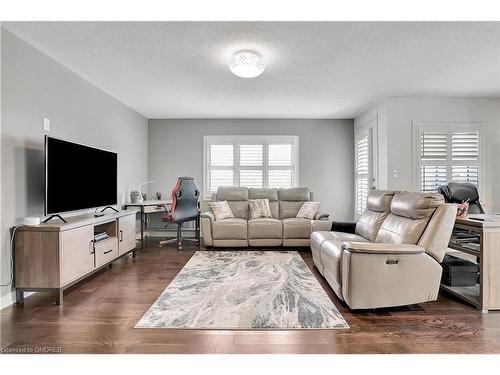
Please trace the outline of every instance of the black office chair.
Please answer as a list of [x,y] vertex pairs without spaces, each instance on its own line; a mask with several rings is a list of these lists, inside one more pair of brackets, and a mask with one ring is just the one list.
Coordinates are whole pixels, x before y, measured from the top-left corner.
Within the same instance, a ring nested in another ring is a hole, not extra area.
[[478,190],[476,186],[470,183],[464,182],[450,182],[446,185],[439,186],[437,191],[444,196],[446,203],[460,203],[464,202],[468,200],[469,206],[468,214],[483,214],[485,213],[480,203]]
[[[173,190],[172,191],[172,205],[170,210],[166,207],[166,214],[162,217],[162,221],[177,224],[177,234],[176,238],[168,239],[160,242],[160,247],[165,244],[176,242],[179,250],[182,250],[182,241],[195,241],[199,246],[200,240],[200,214],[199,201],[200,191],[193,177],[179,177]],[[195,221],[195,239],[186,238],[182,239],[182,225],[189,221]]]

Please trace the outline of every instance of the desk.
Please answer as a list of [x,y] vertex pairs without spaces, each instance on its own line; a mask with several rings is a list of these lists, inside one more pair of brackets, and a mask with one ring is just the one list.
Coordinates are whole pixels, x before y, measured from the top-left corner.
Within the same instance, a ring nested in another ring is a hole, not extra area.
[[465,301],[470,303],[475,306],[483,312],[487,312],[490,310],[500,310],[500,216],[496,215],[470,215],[468,219],[456,219],[454,231],[459,230],[464,231],[477,237],[474,244],[472,245],[465,241],[458,241],[452,237],[449,244],[449,248],[468,254],[475,256],[480,266],[480,276],[479,281],[475,286],[467,287],[450,287],[441,283],[441,289],[450,293]]
[[139,209],[141,226],[141,234],[140,239],[141,245],[141,249],[144,248],[144,230],[147,223],[147,215],[152,213],[165,212],[165,208],[160,206],[171,206],[172,201],[160,200],[150,200],[141,202],[133,203],[128,203],[124,204],[124,209],[126,210],[130,208],[134,207]]

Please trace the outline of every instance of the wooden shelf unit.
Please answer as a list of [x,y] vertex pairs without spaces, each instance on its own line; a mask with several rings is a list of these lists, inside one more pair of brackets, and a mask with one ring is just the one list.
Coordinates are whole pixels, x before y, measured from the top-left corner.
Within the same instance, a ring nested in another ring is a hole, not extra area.
[[[14,258],[14,270],[15,274],[14,285],[16,289],[16,303],[23,303],[25,291],[48,291],[56,293],[56,304],[63,304],[63,290],[88,276],[126,254],[132,252],[135,257],[136,244],[135,237],[135,212],[127,211],[121,211],[116,213],[109,213],[97,218],[90,214],[66,218],[67,223],[59,223],[51,222],[34,226],[22,226],[18,228],[15,235]],[[94,235],[105,231],[109,238],[94,243]]]
[[480,276],[479,283],[474,286],[468,287],[451,287],[441,283],[441,289],[473,305],[485,313],[491,310],[500,310],[500,216],[494,215],[471,215],[470,219],[457,219],[455,225],[456,229],[466,230],[475,233],[479,236],[479,250],[462,247],[455,243],[450,242],[449,247],[454,250],[474,256],[480,267]]

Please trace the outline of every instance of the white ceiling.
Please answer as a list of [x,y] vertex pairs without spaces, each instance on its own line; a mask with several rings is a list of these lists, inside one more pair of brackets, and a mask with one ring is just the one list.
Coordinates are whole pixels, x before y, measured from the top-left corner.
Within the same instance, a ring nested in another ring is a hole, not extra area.
[[[477,97],[500,96],[499,57],[500,41],[500,23],[470,22],[181,22],[7,22],[5,27],[148,118],[352,118],[371,104],[389,96],[432,96]],[[262,55],[267,66],[263,75],[253,79],[238,78],[229,72],[228,63],[233,53],[241,49],[255,49]]]

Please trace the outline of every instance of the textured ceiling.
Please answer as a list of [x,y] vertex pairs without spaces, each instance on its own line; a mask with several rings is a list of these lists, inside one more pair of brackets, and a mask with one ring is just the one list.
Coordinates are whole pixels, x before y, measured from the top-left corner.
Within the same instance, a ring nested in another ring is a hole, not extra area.
[[[10,22],[2,24],[8,29],[148,118],[352,118],[374,102],[389,96],[440,96],[473,97],[500,96],[499,59],[499,23],[463,22],[353,22],[51,22]],[[262,55],[267,66],[263,75],[253,79],[238,78],[229,72],[228,63],[233,53],[240,49],[255,49]]]

